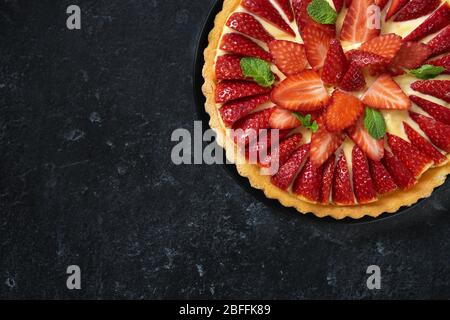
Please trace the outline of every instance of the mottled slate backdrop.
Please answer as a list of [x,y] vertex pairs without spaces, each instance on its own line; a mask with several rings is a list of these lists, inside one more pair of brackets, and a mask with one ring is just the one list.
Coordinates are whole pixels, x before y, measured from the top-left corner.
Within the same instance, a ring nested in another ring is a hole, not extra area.
[[[170,134],[176,128],[193,128],[195,106],[192,93],[192,68],[197,38],[213,0],[164,1],[160,0],[120,0],[36,1],[0,0],[0,298],[314,298],[450,298],[450,189],[448,183],[430,199],[403,215],[374,224],[338,224],[300,216],[262,202],[242,189],[221,166],[174,166],[170,159]],[[365,269],[372,264],[380,265],[383,273],[382,291],[368,291],[365,285]],[[81,6],[82,12],[82,31],[66,30],[66,6],[75,3]],[[82,270],[82,291],[71,292],[66,289],[66,266],[78,264]]]

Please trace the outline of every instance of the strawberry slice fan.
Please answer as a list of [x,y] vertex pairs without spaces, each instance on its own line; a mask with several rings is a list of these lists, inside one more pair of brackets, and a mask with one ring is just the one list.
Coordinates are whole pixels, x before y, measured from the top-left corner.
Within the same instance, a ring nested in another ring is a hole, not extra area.
[[[205,54],[203,94],[207,97],[206,110],[211,117],[210,126],[218,133],[219,141],[226,148],[237,148],[236,142],[246,145],[236,165],[239,173],[250,180],[252,187],[263,190],[268,198],[277,199],[283,206],[296,208],[300,213],[312,213],[319,217],[330,216],[337,219],[349,217],[357,219],[367,216],[377,217],[384,213],[394,213],[430,196],[434,189],[443,184],[450,170],[450,3],[442,0],[237,0],[225,0],[222,11],[217,15]],[[229,129],[254,130],[258,135],[253,142],[248,134],[240,140],[226,134]],[[275,146],[270,144],[271,130],[279,130],[280,143]],[[256,156],[257,164],[248,162],[251,152],[265,150],[265,156]],[[276,161],[278,169],[267,173]]]

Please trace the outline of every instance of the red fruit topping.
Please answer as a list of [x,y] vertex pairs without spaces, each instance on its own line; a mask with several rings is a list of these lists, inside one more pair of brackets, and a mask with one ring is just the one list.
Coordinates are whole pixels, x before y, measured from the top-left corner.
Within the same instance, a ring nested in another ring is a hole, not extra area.
[[377,55],[381,56],[391,61],[399,51],[402,45],[402,37],[392,33],[388,34],[385,34],[372,39],[366,42],[361,45],[360,50],[373,53]]
[[292,111],[280,108],[276,108],[272,114],[270,120],[270,127],[276,129],[292,129],[297,127],[301,125],[300,121],[293,115]]
[[355,91],[362,90],[366,85],[366,83],[362,69],[354,63],[352,63],[349,68],[342,80],[341,85],[340,83],[340,88],[346,91]]
[[276,186],[281,189],[285,190],[289,188],[301,167],[309,154],[310,146],[311,145],[307,144],[302,146],[296,150],[285,164],[279,168],[278,173],[271,178],[271,182]]
[[344,136],[340,133],[332,133],[328,131],[323,123],[323,121],[319,119],[318,121],[319,125],[319,128],[317,132],[312,134],[311,141],[311,159],[316,166],[322,166],[332,154],[340,147],[344,140]]
[[359,67],[363,68],[368,66],[381,65],[386,65],[390,62],[385,58],[376,54],[364,51],[358,50],[351,50],[346,53],[347,59],[352,63]]
[[418,27],[407,36],[404,40],[407,41],[417,41],[444,28],[450,24],[450,5],[447,1],[437,10],[431,15]]
[[322,167],[318,167],[314,165],[310,159],[305,165],[301,172],[294,183],[293,189],[294,193],[298,195],[303,199],[310,202],[317,203],[320,199],[320,195],[322,180]]
[[321,30],[330,36],[330,38],[334,38],[336,34],[336,29],[335,25],[327,25],[321,24],[313,20],[309,15],[307,11],[307,8],[312,1],[313,0],[291,0],[292,7],[297,24],[302,38],[304,38],[304,28],[309,25],[310,26],[315,27]]
[[389,0],[375,0],[375,4],[379,6],[381,11],[382,10],[383,10],[386,5],[387,4]]
[[241,4],[244,8],[258,16],[282,30],[294,37],[295,37],[295,32],[291,28],[285,21],[269,0],[242,0]]
[[377,79],[363,96],[361,99],[363,103],[374,108],[381,109],[386,109],[405,110],[411,108],[411,102],[399,86],[390,76],[386,75],[382,75]]
[[416,91],[420,92],[424,94],[430,95],[443,100],[450,103],[450,80],[428,80],[426,81],[418,81],[411,84],[411,88]]
[[352,152],[353,183],[354,191],[358,203],[363,204],[369,203],[373,202],[377,200],[377,195],[373,184],[372,179],[370,174],[368,161],[362,150],[357,146],[355,145]]
[[306,67],[308,63],[306,56],[306,53],[304,45],[289,41],[276,40],[269,43],[269,48],[274,60],[274,62],[280,70],[287,76],[294,75],[299,73],[303,71]]
[[375,26],[371,26],[369,19],[373,18],[368,13],[371,6],[374,5],[374,0],[360,0],[356,1],[352,1],[345,18],[340,37],[342,41],[347,41],[353,43],[359,43],[368,41],[376,37],[380,34],[380,29],[376,29]]
[[339,132],[355,124],[358,119],[362,114],[364,110],[362,102],[357,98],[352,95],[346,93],[338,90],[335,90],[333,94],[330,105],[328,106],[324,116],[325,123],[328,131],[333,132]]
[[244,56],[248,56],[255,57],[268,61],[272,61],[272,56],[258,45],[254,42],[248,38],[242,35],[235,33],[228,33],[223,36],[222,41],[220,48],[221,49],[228,52]]
[[404,128],[407,135],[412,144],[424,154],[428,155],[429,157],[433,159],[435,166],[439,166],[448,162],[447,158],[439,151],[427,140],[423,137],[421,135],[405,122],[403,122]]
[[319,75],[315,71],[307,70],[297,75],[288,77],[273,89],[271,97],[273,102],[283,108],[295,111],[308,112],[319,110],[326,106],[329,100],[328,93]]
[[274,164],[278,161],[278,167],[283,166],[288,160],[295,150],[297,150],[300,145],[302,141],[302,134],[295,134],[280,142],[278,147],[271,146],[273,147],[270,153],[266,158],[261,160],[261,165],[264,167],[269,167]]
[[356,125],[348,129],[347,133],[349,136],[369,158],[375,161],[380,161],[384,156],[384,139],[377,140],[371,136],[365,128],[362,118],[356,123]]
[[332,155],[325,163],[323,166],[323,174],[321,190],[320,195],[320,201],[322,204],[326,204],[330,203],[331,198],[331,194],[334,176],[335,167],[335,163],[336,159],[335,155]]
[[420,107],[434,118],[439,121],[448,125],[450,125],[450,108],[446,107],[443,106],[422,98],[414,95],[410,96],[411,101],[418,105]]
[[344,0],[333,0],[333,2],[335,9],[338,13],[342,10],[344,4]]
[[405,165],[395,156],[391,152],[386,151],[385,156],[382,162],[396,183],[400,188],[404,190],[412,188],[417,182],[413,175]]
[[305,45],[307,58],[311,66],[316,70],[321,69],[324,65],[332,37],[321,29],[313,26],[314,25],[306,25],[303,29],[302,37]]
[[391,5],[387,13],[386,17],[386,21],[390,19],[392,17],[404,7],[410,0],[393,0]]
[[340,83],[346,72],[348,67],[348,62],[346,57],[343,51],[340,41],[336,39],[331,40],[331,41],[322,72],[322,79],[325,83],[336,86]]
[[431,54],[431,49],[426,45],[422,43],[416,42],[404,42],[401,47],[397,54],[392,61],[389,67],[390,71],[395,75],[399,75],[404,73],[404,69],[415,69],[421,66]]
[[431,141],[435,145],[446,152],[450,152],[450,126],[426,116],[418,114],[419,113],[410,112],[411,117],[419,126]]
[[216,89],[215,99],[217,103],[223,103],[234,100],[251,96],[263,94],[271,92],[271,88],[265,88],[260,86],[255,83],[247,81],[224,81],[217,84]]
[[237,12],[232,14],[227,22],[227,26],[239,32],[247,35],[254,38],[262,41],[268,43],[274,39],[272,35],[270,35],[260,22],[253,16],[247,13],[243,12]]
[[445,67],[444,68],[446,69],[445,73],[450,73],[450,55],[447,55],[440,58],[426,62],[432,65]]
[[292,10],[291,5],[289,0],[276,0],[276,1],[283,11],[288,19],[292,22],[294,20],[294,16]]
[[230,127],[237,121],[243,118],[262,104],[267,102],[271,99],[269,94],[264,94],[262,95],[256,96],[242,99],[226,103],[219,109],[222,119],[226,126]]
[[421,175],[433,165],[432,159],[427,156],[420,151],[414,146],[408,142],[397,136],[388,133],[388,139],[391,149],[396,156],[409,170],[415,178],[419,178]]
[[216,76],[217,80],[246,80],[246,78],[243,74],[240,64],[241,57],[236,55],[224,55],[219,57],[218,58],[216,64]]
[[355,199],[351,183],[349,170],[346,158],[343,151],[340,156],[335,169],[333,191],[333,200],[334,204],[342,206],[347,206],[355,204]]
[[292,130],[284,130],[268,129],[270,130],[261,131],[259,132],[258,139],[256,140],[249,141],[249,143],[246,147],[246,155],[247,159],[254,161],[258,158],[258,162],[261,166],[261,160],[266,158],[270,152],[268,151],[272,145],[272,136],[276,130],[278,133],[278,138],[281,142]]
[[422,17],[432,12],[439,7],[441,0],[411,0],[399,11],[394,20],[398,22],[410,20]]
[[448,26],[431,40],[428,44],[432,51],[432,56],[436,56],[446,52],[450,49],[450,26]]
[[383,195],[396,191],[398,188],[392,177],[381,162],[369,160],[369,165],[371,174],[375,188],[378,194]]
[[[260,130],[270,128],[269,120],[274,108],[266,109],[261,111],[250,114],[238,121],[234,124],[233,128],[236,133],[235,140],[236,143],[248,143],[250,139],[254,138],[258,136]],[[242,130],[242,135],[239,134],[239,132],[236,132],[238,130]]]

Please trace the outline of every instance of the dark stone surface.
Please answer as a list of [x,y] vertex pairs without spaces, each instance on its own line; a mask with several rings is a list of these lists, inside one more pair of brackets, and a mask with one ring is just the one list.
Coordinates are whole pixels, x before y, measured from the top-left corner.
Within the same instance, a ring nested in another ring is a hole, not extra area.
[[[0,211],[0,298],[293,298],[450,298],[450,255],[449,182],[430,198],[402,215],[370,224],[335,223],[302,216],[260,200],[247,193],[219,166],[174,166],[170,159],[172,131],[177,128],[192,129],[196,117],[192,89],[192,67],[197,39],[213,0],[164,1],[160,0],[76,0],[82,9],[82,31],[70,31],[65,28],[66,7],[74,1],[36,1],[0,0]],[[72,292],[65,289],[66,267],[77,263],[82,269],[82,291]],[[365,269],[372,264],[380,265],[383,273],[382,291],[367,291]]]

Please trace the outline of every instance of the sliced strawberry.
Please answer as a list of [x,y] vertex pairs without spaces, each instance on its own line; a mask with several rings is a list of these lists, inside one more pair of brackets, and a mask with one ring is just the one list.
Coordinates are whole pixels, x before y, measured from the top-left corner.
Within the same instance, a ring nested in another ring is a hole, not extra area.
[[243,144],[248,144],[250,141],[259,136],[259,131],[263,129],[268,129],[270,126],[269,120],[274,108],[266,109],[261,111],[250,114],[236,122],[233,127],[235,135],[234,139],[236,143]]
[[375,0],[375,4],[379,6],[381,11],[384,9],[387,4],[389,0]]
[[351,5],[352,3],[352,0],[345,0],[345,4],[348,9]]
[[394,155],[390,152],[386,151],[385,156],[382,161],[383,164],[391,175],[395,182],[400,188],[404,190],[412,188],[417,182],[413,175],[405,165]]
[[303,29],[302,37],[305,45],[307,58],[311,66],[316,70],[321,69],[324,65],[332,37],[321,29],[316,27],[312,25],[306,25]]
[[433,165],[433,160],[421,152],[414,146],[408,142],[397,136],[391,134],[387,134],[390,147],[392,151],[395,155],[409,170],[415,178],[418,178],[427,170]]
[[386,75],[382,75],[375,81],[361,99],[363,103],[374,108],[381,109],[386,109],[405,110],[411,108],[411,102],[407,96],[404,93],[400,87],[390,76]]
[[323,121],[319,120],[319,128],[317,132],[312,134],[311,141],[311,159],[316,166],[322,166],[332,154],[340,147],[344,140],[343,134],[339,133],[330,133],[323,124]]
[[404,69],[414,69],[420,67],[424,62],[429,57],[431,53],[431,49],[426,45],[422,43],[418,42],[404,42],[401,47],[397,54],[394,58],[389,66],[390,72],[394,74],[399,75],[404,73]]
[[403,41],[416,41],[422,39],[427,36],[432,34],[444,28],[450,24],[450,2],[446,2],[431,15],[420,25],[407,36]]
[[449,25],[430,41],[428,44],[432,51],[432,56],[436,56],[446,52],[450,50],[450,25]]
[[348,129],[347,132],[349,136],[369,158],[375,161],[380,161],[384,156],[384,139],[377,140],[372,137],[365,128],[364,125],[363,119],[361,118],[356,125]]
[[258,16],[282,30],[294,37],[296,36],[294,31],[291,28],[285,21],[269,0],[242,0],[241,5],[250,12]]
[[262,41],[268,43],[274,39],[257,19],[253,16],[247,13],[243,12],[234,12],[230,17],[227,22],[227,26],[239,32],[254,38]]
[[380,36],[374,38],[366,42],[361,45],[360,50],[373,53],[377,55],[381,56],[391,61],[399,51],[402,45],[402,37],[399,36],[393,33],[388,34],[384,34]]
[[230,127],[237,121],[243,118],[262,104],[267,102],[271,99],[269,94],[264,94],[256,96],[242,99],[226,103],[219,109],[222,119],[226,126]]
[[247,78],[243,75],[240,63],[241,57],[236,55],[224,55],[217,58],[216,67],[216,76],[217,80],[244,80]]
[[333,94],[330,105],[328,106],[324,116],[325,123],[328,131],[333,132],[339,132],[355,124],[358,119],[362,114],[364,110],[362,102],[357,98],[352,95],[346,93],[342,91],[336,90]]
[[392,17],[404,7],[410,0],[393,0],[391,5],[386,15],[386,21],[390,19]]
[[341,83],[340,84],[340,88],[346,91],[358,91],[363,89],[366,85],[366,83],[365,78],[362,69],[355,63],[351,63],[350,67],[343,78]]
[[271,90],[271,88],[266,88],[262,87],[255,83],[247,81],[224,81],[217,84],[215,98],[217,103],[223,103],[234,100],[251,96],[269,93]]
[[420,92],[424,94],[430,95],[443,100],[450,103],[450,80],[428,80],[426,81],[418,81],[411,84],[411,88],[416,91]]
[[350,178],[349,170],[346,158],[344,152],[342,152],[336,165],[334,177],[333,194],[333,203],[337,205],[343,206],[347,206],[355,204],[355,199]]
[[363,68],[369,66],[379,65],[384,66],[388,64],[389,62],[387,59],[379,55],[369,52],[358,50],[351,50],[346,53],[346,55],[348,60],[352,63],[359,67]]
[[330,85],[338,85],[341,81],[347,70],[348,66],[348,62],[341,45],[340,41],[336,39],[332,39],[329,48],[324,64],[322,72],[322,80],[326,83]]
[[276,0],[276,1],[285,14],[286,16],[289,20],[291,23],[294,19],[294,16],[292,10],[291,5],[289,0]]
[[411,101],[418,105],[420,107],[434,118],[439,121],[448,125],[450,125],[450,108],[446,107],[443,106],[422,98],[414,95],[410,96]]
[[333,0],[333,2],[335,9],[338,13],[342,10],[344,4],[344,0]]
[[397,190],[398,188],[392,177],[381,162],[375,161],[369,159],[369,165],[372,179],[376,190],[378,194],[383,195],[391,193]]
[[319,75],[315,71],[307,70],[297,75],[288,77],[273,89],[271,98],[274,103],[283,108],[295,111],[308,112],[319,110],[326,106],[329,100],[329,95]]
[[431,141],[435,145],[446,152],[450,152],[450,126],[426,116],[418,114],[419,113],[410,112],[411,117],[419,126]]
[[369,203],[373,202],[377,200],[377,195],[374,187],[369,168],[369,164],[367,159],[363,152],[359,147],[355,145],[352,152],[352,160],[353,186],[355,195],[358,203],[363,204]]
[[309,154],[310,146],[309,144],[305,144],[295,151],[289,159],[284,165],[279,168],[278,173],[274,175],[271,179],[272,184],[283,190],[285,190],[289,188],[303,164]]
[[305,45],[289,41],[280,40],[276,40],[269,43],[269,48],[274,60],[274,62],[280,70],[287,76],[293,75],[297,74],[301,72],[307,67],[308,61],[306,57]]
[[298,195],[303,199],[309,202],[317,203],[320,199],[320,195],[322,180],[323,171],[322,167],[318,167],[313,164],[310,159],[305,165],[294,183],[293,188],[293,192]]
[[422,17],[432,12],[438,8],[441,2],[440,0],[411,0],[399,11],[394,20],[398,22],[403,21],[412,20],[417,18]]
[[225,51],[243,56],[247,56],[256,57],[268,61],[272,61],[272,56],[262,48],[254,42],[248,38],[242,35],[235,33],[228,33],[223,36],[222,41],[220,48]]
[[426,62],[432,65],[445,67],[444,68],[446,69],[445,73],[450,73],[450,55],[447,55],[440,58]]
[[265,159],[261,159],[261,166],[265,167],[269,167],[277,162],[279,167],[283,166],[288,160],[293,153],[300,145],[302,141],[302,134],[295,134],[280,142],[276,149],[273,145],[270,152]]
[[304,38],[304,28],[309,25],[310,26],[315,27],[321,30],[330,36],[330,38],[334,38],[336,34],[336,29],[335,25],[324,25],[317,22],[312,19],[307,12],[307,8],[312,1],[313,0],[291,0],[292,7],[297,24],[302,38]]
[[334,154],[324,163],[323,168],[323,176],[321,189],[320,196],[320,201],[322,204],[326,204],[330,203],[331,198],[331,194],[334,177],[335,165],[336,158]]
[[407,135],[412,144],[423,153],[429,156],[433,159],[435,165],[438,166],[442,165],[448,162],[447,158],[439,151],[427,140],[423,137],[409,125],[405,122],[403,122],[404,128]]
[[375,27],[369,25],[369,20],[371,17],[367,14],[373,4],[374,6],[374,0],[360,0],[356,1],[353,1],[349,8],[345,17],[340,37],[342,41],[347,41],[353,43],[359,43],[368,41],[376,37],[380,34],[380,29],[376,29]]
[[[258,160],[259,165],[263,162],[261,160],[266,158],[270,153],[269,149],[272,145],[273,141],[272,140],[272,136],[277,129],[270,129],[268,130],[263,130],[259,132],[258,139],[256,140],[249,141],[249,143],[246,147],[246,158],[253,161]],[[283,141],[292,130],[278,130],[278,141]]]
[[292,111],[280,108],[276,108],[272,114],[270,120],[270,127],[276,129],[292,129],[297,127],[301,125],[300,121],[293,115]]

